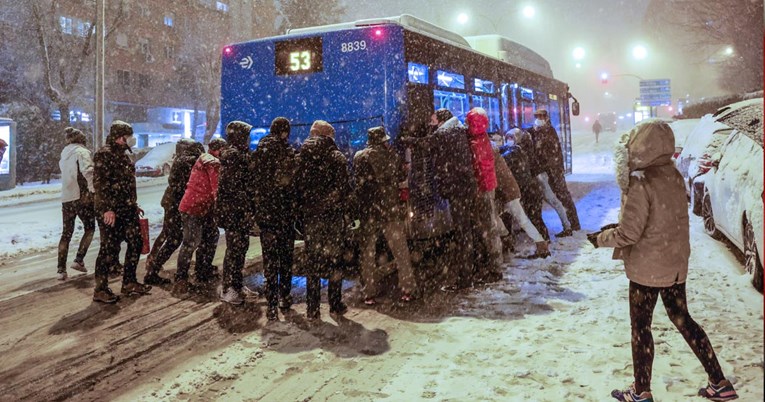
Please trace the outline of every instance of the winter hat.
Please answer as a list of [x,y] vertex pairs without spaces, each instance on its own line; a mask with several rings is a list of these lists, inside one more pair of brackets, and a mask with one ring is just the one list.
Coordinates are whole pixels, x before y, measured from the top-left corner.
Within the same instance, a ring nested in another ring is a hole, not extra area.
[[208,150],[211,151],[218,151],[222,149],[227,146],[227,141],[222,138],[214,138],[209,142],[208,146]]
[[115,120],[111,123],[109,134],[107,138],[112,141],[124,136],[133,136],[133,130],[131,125],[123,121],[119,120]]
[[534,117],[540,117],[543,119],[547,119],[548,117],[548,111],[544,108],[538,108],[534,113]]
[[480,107],[475,107],[469,111],[466,119],[469,133],[474,136],[486,134],[488,127],[489,122],[488,117],[486,110]]
[[367,133],[368,137],[367,144],[373,145],[380,144],[390,140],[390,137],[382,126],[379,126],[368,129]]
[[316,120],[312,125],[310,131],[310,136],[318,136],[325,137],[334,138],[335,134],[335,130],[333,126],[329,123],[323,120]]
[[181,155],[185,153],[193,147],[196,142],[196,141],[190,138],[182,138],[176,143],[175,152],[176,156]]
[[438,122],[441,123],[445,122],[453,117],[453,115],[451,111],[445,108],[441,108],[441,109],[436,110],[435,114]]
[[279,135],[283,133],[287,133],[289,135],[291,129],[289,120],[284,117],[276,117],[272,122],[270,128],[270,133]]
[[226,138],[229,144],[234,147],[241,150],[249,150],[249,139],[252,126],[246,122],[240,121],[231,121],[226,127]]
[[84,145],[86,144],[86,137],[83,132],[75,128],[71,127],[66,127],[64,131],[65,131],[65,136],[67,144],[75,144],[73,143]]

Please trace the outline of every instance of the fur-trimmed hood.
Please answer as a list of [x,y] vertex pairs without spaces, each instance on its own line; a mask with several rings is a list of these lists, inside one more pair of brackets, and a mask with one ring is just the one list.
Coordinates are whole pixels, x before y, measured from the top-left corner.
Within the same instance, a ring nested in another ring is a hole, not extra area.
[[670,164],[675,148],[674,134],[668,124],[664,120],[652,119],[642,122],[628,132],[623,134],[618,143],[615,150],[615,159],[617,183],[624,194],[628,191],[630,177],[636,177],[642,179],[644,169],[653,166],[659,166]]

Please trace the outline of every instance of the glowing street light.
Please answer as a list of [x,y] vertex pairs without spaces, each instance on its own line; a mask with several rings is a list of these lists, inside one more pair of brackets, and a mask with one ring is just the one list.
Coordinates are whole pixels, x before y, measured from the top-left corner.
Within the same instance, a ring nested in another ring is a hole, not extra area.
[[576,63],[575,67],[578,69],[582,68],[581,67],[581,63]]
[[633,48],[632,53],[634,58],[638,60],[646,59],[645,58],[647,54],[647,51],[645,47],[641,45],[637,45]]
[[725,54],[729,56],[733,54],[734,50],[731,46],[727,46],[725,50]]
[[532,18],[535,16],[536,10],[531,6],[526,6],[525,8],[524,6],[523,13],[524,17],[528,18]]
[[464,24],[463,25],[467,23],[469,19],[469,16],[465,13],[463,12],[458,15],[457,20],[460,24]]
[[581,60],[584,58],[585,54],[585,50],[581,47],[577,47],[573,50],[572,54],[574,59],[577,60]]

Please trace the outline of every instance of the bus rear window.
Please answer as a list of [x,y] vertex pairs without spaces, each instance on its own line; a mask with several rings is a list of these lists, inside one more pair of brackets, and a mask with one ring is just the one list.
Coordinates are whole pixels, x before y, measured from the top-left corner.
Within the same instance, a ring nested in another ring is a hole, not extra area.
[[408,78],[409,82],[424,84],[428,84],[428,66],[421,64],[410,62],[408,64]]

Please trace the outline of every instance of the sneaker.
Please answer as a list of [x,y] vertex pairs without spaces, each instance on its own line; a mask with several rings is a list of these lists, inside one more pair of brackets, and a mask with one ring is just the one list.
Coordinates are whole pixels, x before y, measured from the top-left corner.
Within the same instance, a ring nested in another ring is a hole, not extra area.
[[70,268],[77,271],[85,273],[87,273],[87,270],[84,265],[83,262],[74,261],[71,265]]
[[556,238],[567,237],[569,237],[573,235],[573,233],[572,229],[568,228],[570,229],[565,229],[555,235]]
[[534,254],[534,258],[546,258],[551,256],[551,254],[549,250],[549,243],[546,241],[540,241],[542,242],[537,242],[535,243],[536,249],[536,253]]
[[233,287],[228,287],[225,292],[220,294],[220,300],[227,303],[234,305],[241,305],[244,301],[240,293],[241,292],[236,291]]
[[142,284],[138,282],[130,282],[128,283],[123,283],[121,290],[121,293],[126,296],[134,294],[148,294],[152,288],[151,286]]
[[112,291],[110,288],[107,288],[102,290],[95,290],[93,297],[93,301],[110,304],[116,303],[120,299]]
[[242,290],[245,295],[252,296],[256,298],[258,298],[261,296],[259,292],[253,288],[252,288],[247,285],[243,285]]
[[717,384],[709,383],[707,387],[699,389],[698,395],[713,401],[730,401],[738,398],[738,396],[730,381],[726,379],[724,379]]
[[149,285],[162,286],[166,286],[172,283],[172,281],[159,275],[159,274],[155,272],[150,272],[152,273],[147,273],[144,277],[144,283]]
[[619,401],[626,402],[653,402],[652,394],[648,391],[643,391],[640,395],[636,394],[636,391],[633,383],[625,390],[620,390],[616,389],[611,392],[612,397]]
[[171,291],[171,294],[178,296],[182,296],[188,294],[190,289],[190,285],[188,281],[186,280],[181,279],[176,281]]
[[57,275],[57,279],[60,281],[64,281],[68,279],[68,276],[66,272],[65,271],[63,272],[58,272]]
[[340,302],[338,306],[332,307],[330,309],[330,314],[339,315],[344,315],[348,310],[348,309],[347,305],[341,302]]

